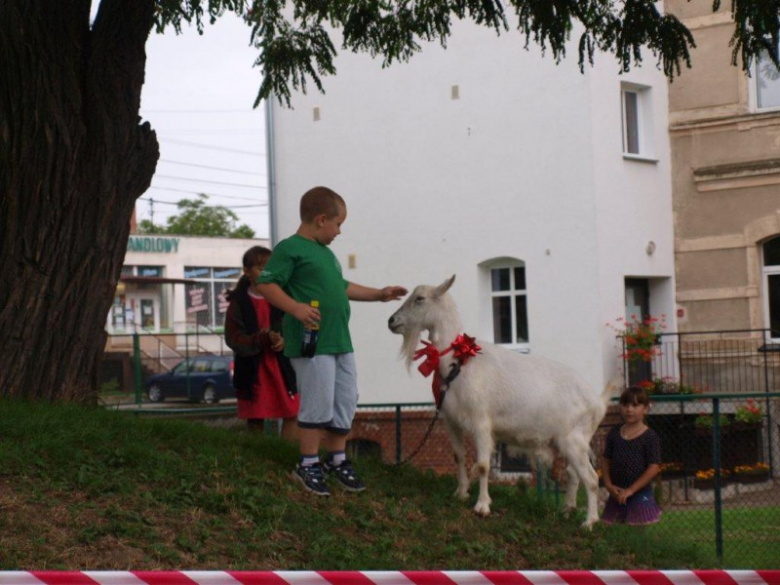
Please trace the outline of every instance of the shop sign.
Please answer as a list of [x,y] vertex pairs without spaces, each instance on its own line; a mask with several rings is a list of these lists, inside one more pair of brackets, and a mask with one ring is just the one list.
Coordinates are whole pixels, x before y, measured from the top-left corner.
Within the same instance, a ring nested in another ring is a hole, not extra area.
[[180,239],[178,238],[170,238],[150,236],[130,236],[128,244],[128,251],[133,252],[160,253],[177,253]]

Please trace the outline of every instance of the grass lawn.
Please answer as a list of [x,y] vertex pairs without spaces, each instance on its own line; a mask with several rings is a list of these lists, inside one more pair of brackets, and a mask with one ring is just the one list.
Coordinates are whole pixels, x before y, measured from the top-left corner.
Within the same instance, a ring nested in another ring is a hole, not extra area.
[[[780,507],[752,507],[723,509],[723,566],[730,568],[761,569],[777,569],[780,565]],[[716,551],[714,510],[697,510],[665,511],[661,523],[650,528],[649,532],[659,537],[674,535],[676,540],[695,546],[700,557],[715,559]]]
[[[569,519],[530,489],[524,492],[515,486],[491,486],[492,515],[484,519],[473,514],[476,485],[468,504],[454,500],[455,479],[407,467],[397,468],[366,457],[356,463],[369,488],[361,494],[344,493],[334,486],[331,498],[318,498],[304,492],[289,476],[297,457],[297,448],[278,439],[248,433],[242,428],[218,428],[191,421],[141,418],[115,410],[0,400],[0,570],[446,570],[636,569],[717,568],[714,558],[705,548],[712,539],[701,527],[712,517],[668,513],[657,530],[610,528],[599,524],[591,531],[580,528],[584,513]],[[738,535],[751,544],[760,537],[777,543],[778,519],[777,513],[760,517],[763,532]],[[780,567],[780,563],[756,559],[751,568]],[[692,526],[699,530],[692,537],[685,531]]]

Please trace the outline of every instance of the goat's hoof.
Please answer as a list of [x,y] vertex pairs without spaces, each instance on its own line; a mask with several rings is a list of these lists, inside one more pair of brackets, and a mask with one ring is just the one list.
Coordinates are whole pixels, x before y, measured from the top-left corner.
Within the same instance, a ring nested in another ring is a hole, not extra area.
[[567,517],[571,517],[576,511],[576,506],[565,506],[563,510],[563,514]]
[[468,491],[466,490],[457,489],[454,493],[454,497],[461,501],[467,500],[469,496]]
[[582,524],[581,527],[589,531],[592,531],[593,527],[593,525],[599,520],[597,519],[587,519],[589,520],[585,520]]
[[478,515],[485,517],[490,515],[490,508],[489,504],[477,503],[474,508],[474,512]]

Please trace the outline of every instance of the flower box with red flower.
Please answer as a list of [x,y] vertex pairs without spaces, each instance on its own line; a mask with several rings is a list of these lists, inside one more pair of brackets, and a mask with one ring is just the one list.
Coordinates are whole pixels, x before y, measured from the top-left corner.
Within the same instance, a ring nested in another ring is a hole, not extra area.
[[748,399],[745,404],[739,406],[735,411],[734,422],[735,427],[739,429],[754,429],[762,427],[764,414],[762,409],[754,399]]
[[608,325],[614,329],[622,340],[624,347],[623,358],[627,363],[649,362],[655,357],[661,355],[661,334],[666,327],[665,316],[658,317],[646,316],[640,320],[635,314],[629,319],[618,318],[618,326]]
[[613,329],[622,342],[622,348],[621,357],[626,365],[626,371],[628,378],[628,384],[637,384],[644,380],[652,380],[652,371],[654,358],[662,355],[660,334],[666,328],[665,316],[658,317],[646,316],[641,319],[635,315],[631,315],[629,319],[618,318],[616,325],[607,322],[607,326]]

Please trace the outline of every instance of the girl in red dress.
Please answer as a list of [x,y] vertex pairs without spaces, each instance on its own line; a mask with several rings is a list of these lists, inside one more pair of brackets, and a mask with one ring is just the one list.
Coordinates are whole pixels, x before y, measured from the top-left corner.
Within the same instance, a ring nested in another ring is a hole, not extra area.
[[283,356],[284,340],[278,330],[281,315],[255,290],[255,282],[271,253],[266,247],[254,246],[243,255],[243,274],[234,289],[225,293],[229,304],[225,320],[225,341],[235,354],[233,383],[238,401],[238,417],[246,421],[250,430],[262,430],[265,418],[283,419],[281,434],[284,439],[297,440],[297,418],[299,403],[294,372],[288,360]]

